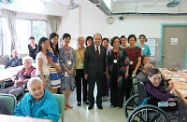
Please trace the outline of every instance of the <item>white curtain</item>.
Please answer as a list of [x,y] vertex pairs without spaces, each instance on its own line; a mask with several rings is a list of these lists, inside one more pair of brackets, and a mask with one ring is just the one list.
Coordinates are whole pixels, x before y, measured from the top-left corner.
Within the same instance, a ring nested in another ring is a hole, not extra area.
[[11,50],[10,55],[12,51],[14,49],[16,49],[17,34],[16,33],[16,12],[11,11],[7,10],[2,10],[3,15],[5,18],[7,22],[9,30],[11,37]]
[[58,33],[59,28],[61,23],[61,18],[63,17],[59,16],[49,16],[48,14],[47,19],[47,23],[49,31],[51,34],[53,32]]

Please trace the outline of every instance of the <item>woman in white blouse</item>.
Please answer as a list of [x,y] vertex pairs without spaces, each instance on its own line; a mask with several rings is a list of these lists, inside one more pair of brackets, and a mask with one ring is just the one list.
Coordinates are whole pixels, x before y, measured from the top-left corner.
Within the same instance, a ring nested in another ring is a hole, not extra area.
[[38,43],[38,46],[36,60],[36,75],[40,77],[43,82],[43,83],[46,88],[50,89],[50,86],[48,81],[49,79],[49,74],[50,74],[48,62],[47,55],[48,51],[47,50],[49,47],[50,43],[49,39],[45,37],[41,37]]

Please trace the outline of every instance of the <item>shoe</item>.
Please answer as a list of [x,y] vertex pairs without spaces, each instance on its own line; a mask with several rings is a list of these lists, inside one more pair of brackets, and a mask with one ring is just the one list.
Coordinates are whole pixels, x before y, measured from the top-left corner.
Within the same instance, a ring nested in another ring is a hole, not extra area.
[[103,108],[103,106],[101,105],[97,105],[98,109],[102,110]]
[[80,106],[81,106],[81,102],[78,102],[77,105]]
[[72,109],[74,107],[72,105],[66,104],[66,107]]
[[110,105],[110,108],[114,108],[114,106],[112,105]]
[[88,108],[88,110],[91,110],[93,107],[93,105],[89,105]]
[[85,104],[88,105],[89,105],[89,102],[88,101],[84,101]]

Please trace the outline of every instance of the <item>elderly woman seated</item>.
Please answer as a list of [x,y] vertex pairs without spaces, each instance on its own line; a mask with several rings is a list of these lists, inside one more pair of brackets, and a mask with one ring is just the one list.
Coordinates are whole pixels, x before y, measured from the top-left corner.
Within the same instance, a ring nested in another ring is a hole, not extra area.
[[[145,86],[146,91],[149,98],[150,98],[148,104],[152,104],[158,106],[160,101],[163,105],[162,101],[167,101],[168,103],[167,107],[160,107],[166,111],[169,111],[178,110],[180,119],[185,116],[185,109],[183,112],[184,105],[183,101],[180,99],[178,99],[174,98],[173,93],[175,92],[175,88],[172,83],[168,86],[170,86],[170,88],[166,90],[167,89],[162,89],[161,84],[161,74],[159,70],[155,68],[151,69],[148,75],[148,81]],[[179,120],[180,122],[182,121],[180,120]]]
[[54,122],[58,122],[60,113],[59,112],[59,108],[58,103],[56,99],[50,92],[45,89],[44,90],[43,82],[42,80],[36,77],[30,78],[27,84],[27,87],[29,91],[29,93],[25,95],[14,111],[14,115],[19,116],[29,117],[45,119],[49,119],[53,121]]
[[22,93],[23,89],[23,85],[28,82],[28,81],[30,78],[35,76],[35,71],[36,71],[35,67],[32,66],[32,58],[30,57],[24,57],[23,60],[24,67],[19,71],[18,72],[17,74],[13,75],[14,76],[10,79],[14,82],[14,85],[10,87],[3,89],[0,90],[0,93],[3,93],[12,94],[16,96],[18,96]]

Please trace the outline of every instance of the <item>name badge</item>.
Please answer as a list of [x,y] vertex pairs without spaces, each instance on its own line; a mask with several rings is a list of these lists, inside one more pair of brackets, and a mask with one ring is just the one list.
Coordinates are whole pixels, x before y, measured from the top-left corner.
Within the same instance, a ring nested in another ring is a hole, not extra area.
[[67,72],[65,72],[65,77],[69,76]]
[[144,48],[141,49],[144,50]]
[[68,60],[67,64],[70,65],[72,64],[71,60]]
[[130,65],[133,65],[133,61],[130,61]]
[[117,63],[117,59],[114,59],[113,63]]

